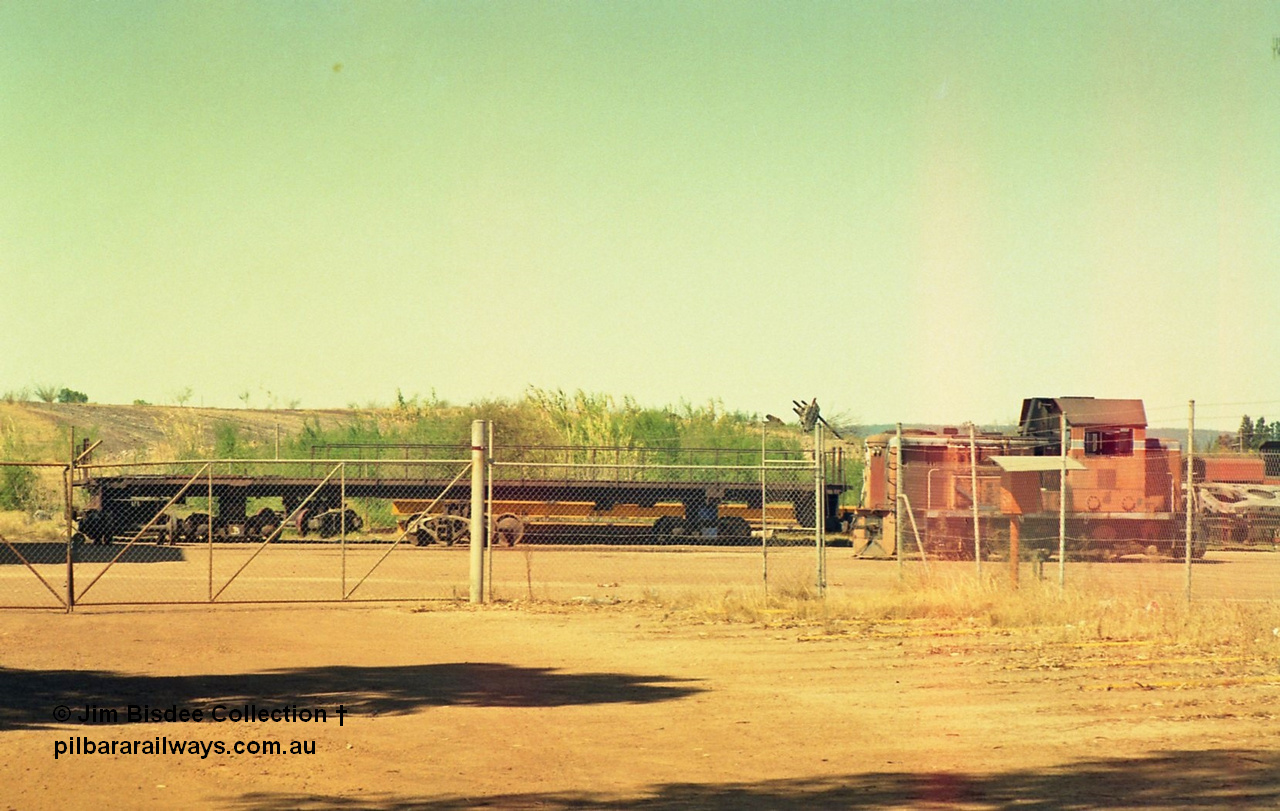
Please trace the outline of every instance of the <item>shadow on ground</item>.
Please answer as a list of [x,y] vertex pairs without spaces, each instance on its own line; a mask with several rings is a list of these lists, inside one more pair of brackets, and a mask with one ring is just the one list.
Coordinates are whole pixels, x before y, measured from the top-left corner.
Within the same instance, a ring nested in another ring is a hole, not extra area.
[[933,807],[1048,809],[1109,809],[1113,808],[1174,809],[1235,807],[1272,808],[1280,804],[1280,753],[1245,750],[1166,751],[1142,757],[1087,760],[1048,770],[1018,770],[989,774],[954,773],[915,774],[896,772],[853,774],[841,777],[763,781],[754,783],[661,784],[638,796],[586,792],[508,794],[479,797],[450,797],[371,795],[356,797],[253,793],[229,801],[232,807],[260,809],[364,809],[454,811],[477,808],[569,810],[607,807],[635,811],[674,811],[678,809],[875,809]]
[[[122,544],[78,544],[74,546],[73,559],[75,564],[107,562],[115,560],[119,556],[119,563],[153,563],[182,561],[186,559],[182,549],[174,546],[158,546],[152,543],[138,543],[127,547]],[[24,561],[31,564],[65,564],[67,552],[66,541],[10,541],[0,544],[0,565],[23,565]]]
[[214,705],[276,707],[324,708],[333,713],[340,704],[353,715],[405,714],[427,706],[538,707],[667,701],[698,693],[702,689],[671,677],[615,673],[566,673],[547,668],[532,668],[490,663],[454,663],[387,667],[329,667],[293,669],[244,674],[186,676],[139,676],[97,671],[0,669],[0,731],[56,726],[55,707],[70,710],[73,727],[87,705],[116,709],[123,723],[127,705],[145,705],[162,710],[171,706],[211,709]]

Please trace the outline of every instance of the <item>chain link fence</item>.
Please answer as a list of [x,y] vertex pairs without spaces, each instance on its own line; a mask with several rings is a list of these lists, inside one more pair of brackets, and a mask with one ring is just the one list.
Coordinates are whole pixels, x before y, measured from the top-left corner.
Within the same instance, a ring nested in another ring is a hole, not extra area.
[[[1191,597],[1193,568],[1210,550],[1275,549],[1280,520],[1280,485],[1265,478],[1280,475],[1280,459],[1268,475],[1263,457],[1189,455],[1183,442],[1148,435],[1140,411],[1123,417],[1125,401],[1093,401],[1082,407],[1068,399],[1051,401],[1065,412],[1038,418],[1034,399],[1018,433],[981,431],[972,426],[940,430],[899,430],[866,438],[866,480],[860,508],[854,511],[853,540],[863,555],[896,558],[900,571],[933,569],[979,577],[1036,578],[1066,582],[1107,581],[1099,566],[1120,563],[1176,564],[1182,573],[1176,587]],[[1135,582],[1167,592],[1175,580],[1150,568]]]
[[812,454],[799,452],[708,449],[498,448],[491,466],[491,512],[495,528],[490,589],[494,598],[599,601],[669,597],[709,590],[813,587],[819,570],[818,498]]
[[[53,608],[126,603],[203,603],[470,599],[606,602],[726,595],[812,596],[866,582],[867,558],[896,560],[899,580],[909,569],[946,571],[952,577],[1104,581],[1111,575],[1095,567],[1128,562],[1180,564],[1148,579],[1168,591],[1178,568],[1189,596],[1193,566],[1210,550],[1275,549],[1280,528],[1280,457],[1188,456],[1177,442],[1152,437],[1126,423],[1070,426],[1060,419],[1059,431],[989,432],[969,428],[877,434],[865,439],[856,480],[840,448],[827,453],[817,432],[810,448],[757,447],[696,449],[494,445],[481,439],[453,445],[318,444],[308,458],[289,460],[197,460],[109,464],[0,463],[0,607]],[[829,557],[827,543],[848,547]]]
[[[813,591],[821,587],[824,515],[837,502],[839,487],[827,487],[810,452],[771,450],[640,449],[500,446],[480,463],[487,475],[479,534],[471,512],[476,450],[466,445],[371,447],[354,444],[324,446],[310,458],[290,460],[196,460],[0,468],[37,478],[44,508],[10,511],[0,539],[0,606],[66,608],[88,605],[462,599],[475,595],[477,559],[482,560],[483,597],[500,600],[622,600],[726,589]],[[474,558],[473,536],[479,537],[484,556]]]
[[[1180,558],[1185,554],[1185,513],[1180,489],[1176,485],[1180,462],[1179,454],[1154,448],[1137,455],[1092,461],[1089,466],[1056,457],[1004,457],[979,450],[977,465],[970,465],[966,448],[921,448],[918,437],[904,436],[901,476],[892,462],[890,488],[897,491],[898,506],[884,518],[889,547],[917,559],[1006,559],[1017,554],[1028,560],[1056,558],[1064,552],[1067,560],[1109,560],[1134,555]],[[1192,557],[1202,557],[1206,546],[1196,543]]]
[[[438,543],[443,552],[463,538],[457,533],[453,505],[467,494],[462,484],[471,470],[470,459],[421,459],[395,462],[326,460],[173,462],[77,468],[70,488],[77,520],[70,548],[72,605],[124,603],[205,603],[431,599],[454,598],[467,593],[468,574],[465,556],[433,553],[424,547]],[[424,514],[439,505],[442,517],[429,519],[402,507],[406,504],[427,505]]]
[[65,464],[0,462],[0,605],[7,607],[42,608],[65,608],[67,595],[69,517],[66,507],[67,480]]

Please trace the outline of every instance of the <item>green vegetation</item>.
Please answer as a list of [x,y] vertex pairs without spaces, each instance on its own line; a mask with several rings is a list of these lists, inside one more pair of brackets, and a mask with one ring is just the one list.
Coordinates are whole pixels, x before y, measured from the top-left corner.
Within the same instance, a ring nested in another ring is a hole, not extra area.
[[24,402],[30,401],[33,394],[39,401],[47,403],[85,403],[89,402],[88,396],[82,392],[65,387],[43,384],[28,388],[7,390],[0,399],[7,403]]
[[59,390],[56,386],[45,384],[34,385],[34,393],[37,399],[42,402],[49,403],[55,402]]
[[[701,407],[685,403],[676,408],[644,408],[628,397],[619,402],[609,395],[530,389],[520,401],[492,400],[456,407],[433,400],[406,399],[399,391],[393,407],[357,409],[340,425],[322,426],[317,419],[308,421],[300,432],[282,441],[282,456],[337,458],[371,458],[370,450],[324,446],[355,444],[375,446],[418,445],[462,446],[468,442],[471,421],[481,418],[492,422],[496,447],[510,449],[514,453],[533,448],[602,447],[670,452],[646,455],[645,461],[690,463],[689,449],[709,451],[697,454],[698,462],[708,462],[718,454],[723,463],[730,463],[735,451],[758,460],[761,443],[760,418],[743,412],[729,411],[715,400]],[[793,428],[770,429],[766,441],[771,452],[797,452],[802,448],[800,436]],[[391,452],[384,458],[400,458]],[[220,445],[218,451],[234,449]]]
[[[38,476],[33,468],[17,466],[0,466],[0,510],[29,510],[35,508],[38,498]],[[7,461],[27,461],[27,451],[12,425],[0,428],[0,459]]]
[[24,510],[33,508],[36,502],[37,486],[37,477],[33,469],[26,467],[0,466],[0,510]]
[[1219,438],[1219,444],[1227,449],[1245,452],[1259,449],[1264,442],[1280,440],[1280,420],[1269,424],[1264,416],[1259,416],[1255,422],[1247,414],[1242,417],[1241,424],[1235,437],[1225,434]]
[[[643,407],[632,398],[530,387],[521,398],[486,400],[460,406],[441,401],[433,391],[429,398],[407,397],[398,390],[391,405],[372,405],[343,412],[306,412],[272,420],[236,411],[156,409],[143,418],[123,412],[103,412],[103,428],[110,426],[112,439],[92,457],[97,463],[219,459],[233,460],[298,459],[335,460],[455,460],[467,457],[472,420],[482,419],[492,422],[496,461],[548,467],[543,475],[555,473],[549,466],[571,464],[645,466],[743,466],[742,477],[755,481],[763,442],[769,462],[801,458],[812,440],[795,425],[764,425],[760,415],[728,409],[720,401],[662,407]],[[70,445],[69,427],[50,422],[43,412],[37,421],[19,408],[10,412],[20,423],[28,459],[66,460]],[[856,488],[861,472],[861,456],[856,447],[845,447],[844,480]],[[154,438],[142,445],[120,447],[120,426],[132,435],[138,420],[144,421]],[[99,429],[80,425],[75,428],[77,444],[87,436],[98,439]],[[348,465],[348,475],[378,475],[371,469],[353,473]],[[794,479],[794,473],[778,473],[778,481]],[[174,399],[184,402],[190,397],[189,388]],[[307,464],[306,475],[315,475],[314,465]],[[16,458],[6,449],[0,449],[6,459]],[[250,472],[237,465],[235,472]]]

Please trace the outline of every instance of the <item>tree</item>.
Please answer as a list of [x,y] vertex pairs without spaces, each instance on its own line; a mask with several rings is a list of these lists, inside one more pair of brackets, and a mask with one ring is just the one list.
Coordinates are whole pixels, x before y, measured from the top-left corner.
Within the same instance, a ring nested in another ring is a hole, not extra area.
[[1247,414],[1242,417],[1241,425],[1238,430],[1237,437],[1237,448],[1242,452],[1252,447],[1254,429],[1253,422]]
[[1253,439],[1251,447],[1255,449],[1260,448],[1261,444],[1269,440],[1271,435],[1271,428],[1268,424],[1264,416],[1260,416],[1254,424]]
[[57,403],[87,403],[88,399],[87,394],[64,387],[58,392],[56,399]]

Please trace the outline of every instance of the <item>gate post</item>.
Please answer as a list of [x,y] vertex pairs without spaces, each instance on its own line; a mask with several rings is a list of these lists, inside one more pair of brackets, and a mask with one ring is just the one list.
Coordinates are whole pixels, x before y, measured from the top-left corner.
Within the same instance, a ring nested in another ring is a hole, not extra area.
[[825,521],[825,463],[823,443],[822,425],[819,421],[814,428],[815,488],[815,544],[817,556],[817,591],[820,597],[826,596]]
[[487,463],[486,459],[487,449],[488,420],[473,420],[471,434],[472,465],[470,497],[471,501],[470,518],[470,603],[480,603],[484,602],[484,556],[486,535],[485,502]]
[[74,577],[74,542],[75,528],[73,524],[73,490],[75,470],[74,437],[74,427],[71,431],[73,447],[69,465],[63,469],[64,501],[64,514],[67,536],[66,559],[66,610],[69,614],[74,611],[75,598]]

